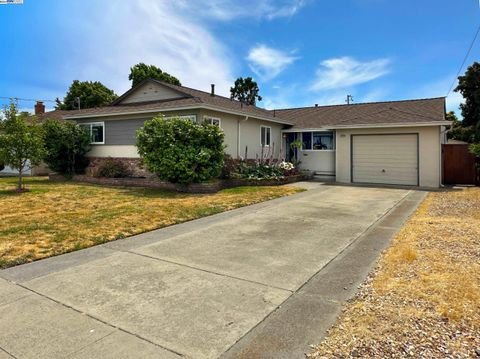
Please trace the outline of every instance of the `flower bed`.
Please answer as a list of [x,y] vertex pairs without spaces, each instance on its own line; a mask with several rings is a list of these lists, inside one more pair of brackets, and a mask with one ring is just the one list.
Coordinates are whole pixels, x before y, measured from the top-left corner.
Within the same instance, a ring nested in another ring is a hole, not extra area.
[[[145,178],[132,178],[134,177],[118,178],[95,177],[84,175],[74,175],[71,179],[77,182],[89,183],[103,186],[138,187],[169,190],[188,193],[215,193],[223,189],[244,186],[271,186],[282,185],[314,178],[311,173],[301,173],[294,175],[277,179],[257,179],[253,180],[240,178],[236,179],[225,179],[202,183],[195,183],[187,185],[174,184],[169,182],[162,181],[155,177]],[[64,181],[68,179],[64,176],[56,174],[50,174],[49,177],[51,180]]]

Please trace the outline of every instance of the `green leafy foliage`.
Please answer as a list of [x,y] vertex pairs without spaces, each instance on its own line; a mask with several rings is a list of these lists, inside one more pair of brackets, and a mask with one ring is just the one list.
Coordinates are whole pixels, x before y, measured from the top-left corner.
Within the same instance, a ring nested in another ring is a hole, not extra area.
[[470,143],[475,142],[476,137],[474,128],[471,126],[464,127],[463,123],[459,120],[454,112],[451,111],[446,114],[446,120],[452,122],[452,126],[450,130],[447,134],[448,139],[453,139]]
[[130,68],[129,80],[133,81],[132,82],[132,87],[134,87],[146,79],[150,78],[159,80],[175,85],[181,86],[180,81],[175,77],[163,71],[159,68],[154,65],[147,65],[143,63],[139,63]]
[[143,129],[137,130],[137,147],[143,162],[149,171],[158,175],[160,179],[175,183],[185,184],[203,182],[219,177],[222,170],[224,158],[224,134],[218,126],[206,124],[198,124],[188,120],[178,118],[167,120],[160,116],[145,122]]
[[255,105],[257,101],[262,101],[262,97],[259,94],[259,88],[257,83],[250,77],[244,78],[240,77],[235,81],[234,86],[230,88],[231,96],[232,99],[235,99],[250,105]]
[[131,172],[127,166],[121,161],[117,159],[107,158],[98,168],[95,174],[96,177],[119,178],[129,177],[131,174]]
[[450,136],[453,138],[471,143],[474,142],[480,142],[480,63],[475,62],[467,69],[466,73],[458,78],[459,83],[455,91],[461,93],[465,100],[465,103],[460,105],[463,119],[462,121],[454,121]]
[[459,83],[455,90],[456,92],[460,92],[465,99],[465,103],[460,105],[462,111],[463,121],[463,127],[472,126],[477,129],[479,128],[480,118],[480,63],[475,62],[467,69],[466,73],[458,78]]
[[95,82],[87,81],[82,82],[78,80],[74,80],[64,98],[63,103],[57,98],[56,101],[57,102],[56,109],[61,110],[72,110],[79,109],[78,98],[80,99],[80,108],[82,109],[98,107],[108,105],[114,101],[118,96],[110,89],[105,86],[100,82],[96,81]]
[[475,143],[477,144],[470,144],[469,147],[469,151],[477,157],[480,158],[480,143]]
[[23,176],[24,172],[40,164],[44,153],[43,133],[43,129],[41,125],[37,124],[35,118],[29,118],[24,114],[18,115],[16,104],[12,102],[3,112],[3,120],[0,121],[0,162],[18,171],[18,181],[17,190],[23,190]]
[[86,154],[90,149],[90,135],[86,130],[71,122],[62,122],[54,120],[46,120],[43,125],[44,131],[45,154],[44,161],[53,171],[70,176],[76,173],[83,173],[89,162]]
[[275,179],[279,179],[284,178],[284,170],[278,166],[259,163],[252,165],[245,164],[242,169],[242,177],[248,179],[254,180]]

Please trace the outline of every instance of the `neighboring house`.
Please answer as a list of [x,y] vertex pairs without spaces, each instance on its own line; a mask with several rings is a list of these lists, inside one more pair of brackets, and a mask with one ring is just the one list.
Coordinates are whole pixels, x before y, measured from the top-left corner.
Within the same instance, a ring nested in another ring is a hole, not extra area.
[[[439,187],[441,183],[441,146],[445,138],[445,127],[451,124],[445,120],[445,98],[330,106],[319,106],[271,111],[252,106],[215,94],[213,85],[210,93],[153,80],[146,80],[120,97],[110,106],[76,111],[58,111],[42,114],[42,118],[51,117],[74,121],[87,128],[92,136],[92,149],[89,154],[94,162],[107,157],[121,158],[131,162],[139,162],[136,146],[136,132],[145,121],[161,113],[167,118],[177,116],[198,122],[207,121],[221,127],[225,134],[226,152],[235,158],[245,157],[253,159],[267,153],[273,153],[274,157],[300,161],[300,167],[335,179],[339,182],[409,185],[427,187]],[[293,149],[290,143],[300,139],[303,145],[300,149]]]

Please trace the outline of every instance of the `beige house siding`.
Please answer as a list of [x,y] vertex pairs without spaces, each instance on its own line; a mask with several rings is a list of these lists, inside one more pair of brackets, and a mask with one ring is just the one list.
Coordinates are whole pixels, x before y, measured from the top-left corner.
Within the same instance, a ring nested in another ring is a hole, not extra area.
[[369,134],[414,133],[419,135],[419,185],[422,187],[433,187],[438,188],[441,184],[441,139],[440,126],[427,126],[423,127],[413,127],[370,129],[348,129],[336,131],[336,182],[351,183],[351,134]]
[[[226,146],[225,152],[235,158],[240,157],[244,157],[246,147],[248,147],[248,158],[253,159],[260,157],[262,152],[260,134],[262,124],[264,126],[271,127],[272,145],[271,149],[274,150],[274,157],[278,158],[282,152],[282,136],[281,132],[283,125],[269,122],[248,117],[230,114],[218,111],[214,111],[201,109],[195,110],[167,111],[161,113],[165,116],[196,115],[198,124],[202,122],[205,116],[209,116],[219,118],[221,122],[220,125],[225,135],[224,142]],[[143,122],[154,117],[153,116],[146,118],[144,114],[139,114],[138,116],[130,115],[113,116],[109,118],[96,118],[77,120],[77,123],[103,122],[105,125],[105,144],[101,145],[93,145],[91,150],[87,155],[91,157],[114,157],[137,158],[138,154],[135,146],[136,138],[136,130],[142,126]],[[269,149],[265,149],[266,154]]]
[[159,84],[156,84],[152,82],[147,82],[122,100],[121,100],[120,104],[128,104],[132,103],[154,101],[170,99],[181,98],[185,96],[173,90]]
[[[261,120],[249,118],[247,120],[240,123],[240,156],[244,157],[246,147],[248,147],[248,158],[253,158],[260,157],[262,152],[261,139],[261,126],[266,126],[271,128],[271,136],[272,146],[270,150],[274,150],[274,158],[284,157],[283,140],[281,130],[283,129],[283,125]],[[265,153],[269,151],[268,149],[265,149]]]
[[198,118],[199,123],[203,122],[205,116],[212,117],[220,119],[220,126],[224,133],[224,142],[226,146],[225,152],[235,158],[237,157],[238,153],[238,144],[237,140],[238,132],[238,121],[241,121],[243,117],[239,116],[216,111],[204,110],[200,110]]
[[304,150],[298,149],[298,159],[300,162],[300,168],[305,170],[312,171],[318,174],[327,175],[335,175],[335,164],[336,150]]

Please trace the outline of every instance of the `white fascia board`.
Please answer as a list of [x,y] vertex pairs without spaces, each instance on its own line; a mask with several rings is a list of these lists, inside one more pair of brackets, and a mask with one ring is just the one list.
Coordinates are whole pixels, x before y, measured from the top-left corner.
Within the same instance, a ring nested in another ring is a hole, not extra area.
[[132,111],[114,112],[109,113],[89,114],[65,115],[61,118],[68,120],[69,119],[80,119],[89,118],[106,117],[127,115],[131,115],[153,113],[161,113],[171,111],[176,111],[198,109],[203,109],[227,113],[242,116],[246,116],[270,122],[289,125],[293,125],[293,123],[283,120],[278,119],[274,119],[267,117],[256,115],[248,114],[238,111],[233,111],[224,109],[220,107],[213,106],[207,105],[192,105],[192,106],[170,107],[172,108],[153,109]]

